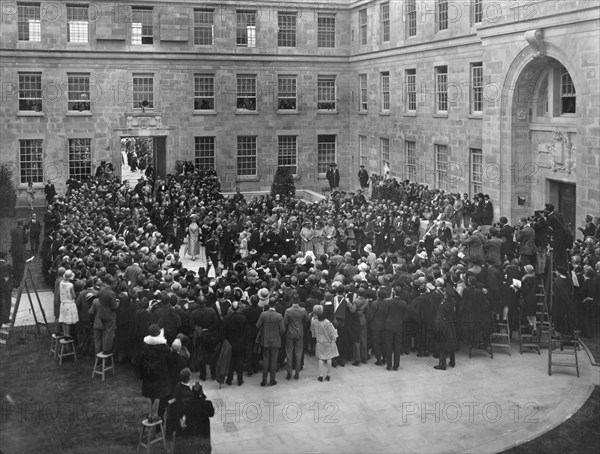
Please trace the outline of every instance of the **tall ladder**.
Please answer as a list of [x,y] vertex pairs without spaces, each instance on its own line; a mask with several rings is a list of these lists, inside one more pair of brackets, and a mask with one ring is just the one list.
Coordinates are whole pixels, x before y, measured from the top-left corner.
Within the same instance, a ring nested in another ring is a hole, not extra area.
[[[32,314],[34,318],[37,333],[40,334],[41,332],[40,326],[45,326],[48,336],[52,334],[38,293],[34,283],[33,277],[30,268],[30,263],[34,258],[32,257],[26,261],[22,279],[18,288],[16,299],[14,305],[11,303],[11,315],[9,325],[5,326],[0,329],[0,346],[7,347],[9,337],[14,328],[18,311],[23,293],[24,289],[27,294],[29,301]],[[43,321],[39,320],[36,313],[36,309],[33,301],[29,287],[30,285],[36,297]]]
[[[577,330],[572,334],[566,334],[560,333],[557,335],[552,331],[548,343],[548,374],[552,376],[552,366],[565,367],[572,367],[576,369],[576,373],[578,378],[580,377],[578,360],[579,340],[579,331]],[[550,313],[553,303],[552,299],[553,295],[552,278],[553,265],[551,254],[550,259],[550,268],[546,286],[547,296],[544,301],[544,307],[543,309],[549,320],[550,326],[552,326]]]
[[536,318],[536,329],[535,333],[529,332],[529,326],[524,326],[522,320],[520,320],[519,332],[520,352],[522,355],[524,351],[534,351],[541,355],[540,346],[541,338],[548,335],[546,333],[550,326],[548,321],[544,315],[544,300],[545,296],[544,287],[542,283],[538,281],[536,292],[537,303]]
[[506,348],[510,357],[511,355],[511,333],[508,316],[506,320],[501,320],[500,314],[493,314],[494,320],[494,330],[491,335],[491,347]]

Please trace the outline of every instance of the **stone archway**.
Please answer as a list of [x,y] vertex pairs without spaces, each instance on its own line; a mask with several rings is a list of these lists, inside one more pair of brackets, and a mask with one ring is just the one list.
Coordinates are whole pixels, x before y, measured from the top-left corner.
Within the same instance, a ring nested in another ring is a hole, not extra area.
[[575,113],[563,113],[561,109],[561,70],[569,75],[578,99],[583,95],[577,74],[566,55],[558,48],[550,44],[541,45],[535,40],[530,40],[531,45],[518,54],[506,75],[502,90],[501,121],[501,156],[506,172],[500,195],[502,208],[514,222],[522,216],[527,216],[544,207],[545,202],[554,202],[558,209],[558,193],[555,189],[557,183],[577,185],[576,156],[580,134],[579,128],[581,109],[575,109]]

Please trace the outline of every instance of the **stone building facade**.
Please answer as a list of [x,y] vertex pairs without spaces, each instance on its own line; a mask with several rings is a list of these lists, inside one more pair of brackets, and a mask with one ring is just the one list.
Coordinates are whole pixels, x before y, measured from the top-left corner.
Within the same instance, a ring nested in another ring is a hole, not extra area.
[[2,97],[1,109],[1,161],[13,164],[21,187],[30,179],[41,190],[46,179],[53,179],[60,191],[69,175],[82,175],[102,161],[120,162],[122,137],[154,137],[155,163],[160,173],[173,172],[176,160],[196,160],[200,165],[216,167],[226,191],[238,186],[249,192],[269,189],[276,165],[293,165],[298,187],[321,192],[327,185],[323,172],[328,162],[336,161],[340,169],[342,190],[356,189],[358,165],[363,163],[371,173],[386,173],[463,193],[489,193],[498,216],[505,213],[512,221],[552,200],[574,223],[588,213],[600,213],[599,42],[600,9],[597,2],[538,0],[511,2],[486,0],[292,1],[254,1],[188,2],[176,0],[140,2],[3,2],[0,38]]

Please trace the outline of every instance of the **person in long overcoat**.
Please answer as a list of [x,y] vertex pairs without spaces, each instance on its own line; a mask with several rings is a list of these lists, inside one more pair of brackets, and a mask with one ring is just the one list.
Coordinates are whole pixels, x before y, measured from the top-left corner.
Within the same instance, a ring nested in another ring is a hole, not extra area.
[[402,346],[402,328],[407,306],[406,302],[399,297],[401,291],[398,287],[395,291],[396,297],[385,299],[385,310],[386,317],[384,326],[385,336],[385,354],[387,366],[386,370],[398,370],[400,362],[400,357]]
[[179,421],[179,427],[175,441],[174,454],[210,454],[212,450],[211,445],[211,441],[210,418],[214,416],[215,410],[211,401],[207,399],[202,390],[202,386],[197,382],[192,389],[193,396],[186,406]]
[[459,306],[461,297],[451,284],[447,283],[445,290],[444,297],[439,305],[435,321],[435,326],[436,338],[439,350],[439,362],[435,369],[442,370],[446,370],[446,360],[448,354],[450,358],[449,367],[455,367],[455,352],[459,349],[456,316],[457,310]]
[[572,283],[566,276],[566,270],[561,267],[557,267],[556,271],[556,275],[553,279],[553,293],[552,306],[550,310],[552,315],[552,321],[556,330],[561,334],[566,335],[573,335],[575,329],[577,324],[577,311],[574,300]]
[[537,301],[536,291],[537,289],[537,279],[534,273],[534,268],[531,264],[524,267],[525,274],[521,280],[521,284],[520,295],[523,301],[522,316],[523,320],[520,322],[524,323],[527,322],[532,333],[535,329],[536,323]]
[[492,327],[491,324],[491,313],[488,300],[482,286],[474,275],[468,276],[468,285],[463,291],[460,311],[462,330],[462,340],[472,347],[488,342]]
[[171,392],[170,373],[168,368],[167,357],[169,354],[169,347],[162,331],[156,324],[152,324],[149,328],[142,347],[140,362],[140,374],[142,381],[142,396],[149,399],[149,406],[148,417],[151,422],[162,419],[160,416],[160,410],[157,405],[159,401],[168,398]]
[[504,273],[504,277],[501,291],[503,308],[503,319],[508,318],[509,326],[511,326],[511,330],[518,330],[521,322],[519,319],[519,290],[513,286],[514,279],[520,281],[524,275],[519,263],[518,259],[513,259],[505,266]]

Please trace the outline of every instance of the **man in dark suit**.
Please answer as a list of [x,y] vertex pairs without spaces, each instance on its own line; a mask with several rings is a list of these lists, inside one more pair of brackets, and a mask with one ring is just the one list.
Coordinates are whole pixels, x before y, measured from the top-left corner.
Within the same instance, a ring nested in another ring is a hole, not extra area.
[[171,223],[166,230],[166,235],[167,243],[172,246],[174,252],[179,252],[181,245],[182,238],[183,232],[180,225],[179,219],[175,217]]
[[260,332],[262,328],[262,345],[263,367],[263,376],[261,386],[267,386],[267,375],[270,374],[270,380],[269,384],[273,386],[277,384],[276,378],[277,362],[278,355],[281,344],[281,338],[285,331],[283,320],[283,316],[275,310],[275,300],[271,299],[269,303],[269,309],[261,314],[256,325]]
[[15,281],[20,284],[22,279],[25,265],[25,249],[26,239],[24,235],[23,227],[24,223],[23,220],[19,220],[16,227],[10,230],[11,243],[10,250],[14,272]]
[[302,355],[304,336],[304,328],[309,322],[308,314],[305,308],[299,306],[299,297],[292,292],[292,305],[285,311],[284,318],[284,325],[286,329],[285,346],[287,361],[287,374],[286,379],[291,379],[295,359],[295,371],[294,379],[299,379],[299,372],[302,367]]
[[379,366],[384,364],[385,359],[384,350],[384,340],[383,340],[386,315],[384,299],[388,296],[386,289],[380,288],[377,292],[377,299],[371,303],[367,311],[367,320],[372,334],[373,352],[376,360],[375,364]]
[[295,244],[293,231],[284,223],[281,227],[279,234],[279,249],[282,255],[289,257],[294,254]]
[[0,249],[0,324],[6,324],[10,323],[11,294],[14,284],[14,270],[13,266],[6,262],[6,252]]
[[56,190],[50,179],[48,179],[47,184],[46,184],[44,189],[46,200],[48,204],[52,204],[55,196],[56,196]]
[[397,371],[399,367],[402,344],[402,330],[404,315],[407,307],[406,302],[402,300],[399,296],[401,289],[394,289],[398,295],[394,297],[385,300],[385,307],[384,311],[386,315],[384,328],[385,332],[385,353],[387,366],[386,370],[393,370]]
[[572,244],[569,244],[569,238],[574,238],[568,230],[563,217],[561,213],[555,209],[554,205],[550,203],[544,205],[546,206],[544,212],[548,226],[552,228],[554,240],[553,250],[554,260],[554,266],[558,266],[567,267],[567,249],[571,249]]
[[507,260],[511,261],[514,257],[514,253],[515,247],[513,238],[514,236],[514,228],[508,224],[508,221],[506,217],[502,216],[499,220],[501,225],[498,236],[502,242],[501,253],[502,261]]
[[490,200],[490,198],[488,194],[484,194],[483,213],[483,220],[482,224],[485,225],[491,225],[493,220],[494,213],[493,210],[493,206]]
[[360,169],[358,172],[358,177],[361,188],[363,190],[367,189],[369,184],[369,177],[368,173],[365,169],[365,165],[360,165]]
[[26,229],[29,233],[29,236],[31,252],[34,255],[36,255],[38,251],[40,243],[40,238],[42,227],[40,223],[37,219],[35,212],[31,216],[31,220],[27,223]]
[[226,339],[231,345],[231,361],[228,375],[226,381],[227,385],[231,385],[233,380],[234,370],[237,374],[237,382],[240,387],[243,383],[243,371],[247,334],[248,322],[246,317],[239,313],[239,301],[233,301],[231,305],[231,309],[223,319],[221,326],[221,339]]
[[329,182],[330,190],[332,193],[339,188],[340,178],[339,170],[337,168],[337,163],[331,163],[326,173],[326,178]]

